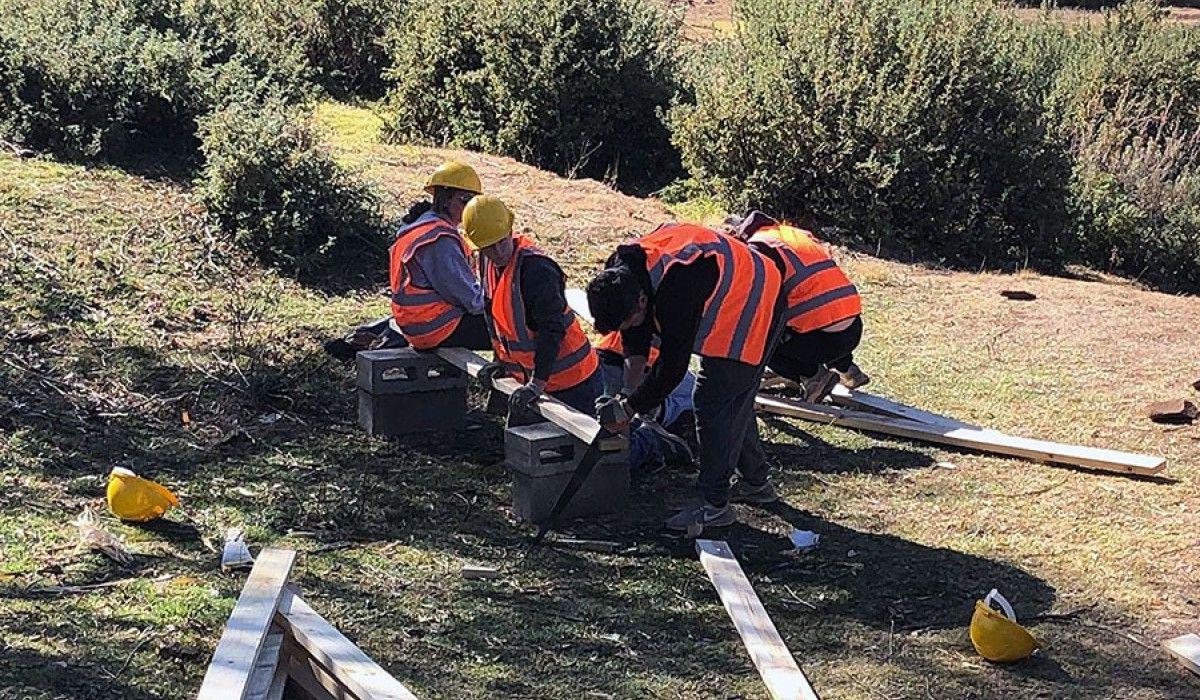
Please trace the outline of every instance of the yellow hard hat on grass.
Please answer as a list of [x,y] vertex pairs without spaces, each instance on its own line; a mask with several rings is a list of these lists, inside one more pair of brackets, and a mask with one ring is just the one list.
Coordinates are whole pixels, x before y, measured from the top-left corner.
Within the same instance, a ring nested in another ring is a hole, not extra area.
[[[984,600],[977,600],[970,626],[970,638],[978,653],[988,660],[995,662],[1011,662],[1028,658],[1041,644],[1027,630],[1018,624],[1011,605],[997,590],[993,589]],[[990,606],[993,601],[1000,605],[1003,612],[996,610]]]
[[432,194],[434,187],[449,187],[477,194],[482,192],[481,182],[475,170],[468,165],[455,161],[446,161],[437,168],[431,175],[425,187],[426,191]]
[[464,232],[467,238],[476,249],[483,249],[496,243],[512,233],[513,214],[499,198],[486,195],[477,195],[468,203],[463,213],[462,223]]
[[162,516],[169,508],[179,505],[178,498],[170,491],[156,482],[139,477],[133,472],[125,468],[115,467],[110,474],[106,492],[108,505],[113,514],[122,520],[141,522],[152,520]]

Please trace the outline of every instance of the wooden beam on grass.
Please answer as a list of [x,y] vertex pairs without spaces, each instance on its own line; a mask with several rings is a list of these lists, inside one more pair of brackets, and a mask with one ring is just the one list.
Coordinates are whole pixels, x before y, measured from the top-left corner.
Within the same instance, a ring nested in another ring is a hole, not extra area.
[[310,657],[359,700],[417,700],[406,687],[378,665],[360,649],[307,604],[299,595],[292,597],[290,610],[280,612],[276,619],[280,625]]
[[[530,407],[549,421],[557,425],[587,444],[594,442],[601,429],[597,420],[572,408],[548,395],[541,395]],[[463,348],[440,348],[435,351],[439,357],[474,377],[487,361],[470,350]],[[498,378],[494,384],[495,389],[507,395],[511,394],[522,385],[516,380],[509,378]],[[612,444],[602,444],[601,449],[605,450],[621,448],[625,438],[616,437],[608,439]]]
[[1180,663],[1193,673],[1200,675],[1200,635],[1193,633],[1167,640],[1163,643],[1168,652]]
[[820,700],[788,649],[726,542],[711,540],[697,539],[695,545],[702,565],[707,573],[773,700]]
[[909,420],[826,406],[822,406],[772,397],[757,396],[756,407],[759,411],[826,424],[880,433],[1055,464],[1143,476],[1160,474],[1165,466],[1165,460],[1159,457],[1017,437],[992,430],[940,427]]
[[270,635],[271,624],[284,593],[284,588],[296,557],[295,550],[264,549],[260,554],[245,584],[218,644],[197,696],[197,700],[243,700],[248,696],[255,666],[258,662]]

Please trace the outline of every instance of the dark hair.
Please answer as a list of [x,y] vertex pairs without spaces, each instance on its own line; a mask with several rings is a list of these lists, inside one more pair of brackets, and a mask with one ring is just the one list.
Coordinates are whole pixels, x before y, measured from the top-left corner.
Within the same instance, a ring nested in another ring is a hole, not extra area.
[[409,210],[402,218],[403,224],[410,224],[414,222],[423,215],[432,209],[432,203],[427,200],[421,200],[411,204]]
[[590,282],[586,290],[589,308],[593,317],[593,325],[598,332],[607,333],[617,330],[637,309],[641,288],[631,270],[624,266],[605,268]]

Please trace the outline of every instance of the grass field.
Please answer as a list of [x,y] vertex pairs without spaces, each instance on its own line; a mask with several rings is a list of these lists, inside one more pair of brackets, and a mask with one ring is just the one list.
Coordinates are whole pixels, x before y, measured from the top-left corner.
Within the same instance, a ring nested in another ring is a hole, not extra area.
[[[686,498],[689,476],[676,474],[639,488],[626,522],[580,530],[629,544],[614,555],[555,548],[525,553],[530,529],[511,518],[499,423],[482,415],[473,431],[394,442],[366,438],[355,424],[351,371],[322,355],[320,341],[387,309],[376,278],[338,296],[303,287],[243,260],[208,229],[186,188],[103,170],[0,155],[0,343],[0,698],[185,698],[193,695],[245,576],[218,572],[222,528],[244,525],[251,543],[300,549],[296,579],[312,604],[423,698],[764,698],[765,692],[688,543],[667,537],[658,527],[668,504]],[[1189,385],[1200,378],[1200,303],[1081,273],[1075,278],[945,272],[846,252],[840,257],[865,293],[867,335],[860,359],[882,394],[983,425],[1023,435],[1160,454],[1169,460],[1165,479],[1133,479],[958,452],[782,420],[761,423],[785,502],[768,509],[738,508],[741,524],[716,534],[730,541],[780,631],[824,698],[1195,698],[1200,685],[1161,652],[1160,639],[1200,628],[1200,428],[1149,424],[1140,408],[1155,398],[1200,398]],[[518,221],[559,258],[577,286],[623,235],[646,231],[672,215],[659,202],[623,196],[593,181],[567,181],[505,158],[454,152],[479,170],[486,187],[514,205]],[[362,169],[392,196],[392,214],[418,195],[423,174],[451,151],[379,145],[375,117],[363,110],[325,104],[317,117],[332,130],[339,159]],[[1013,666],[992,666],[975,655],[965,633],[973,604],[993,586],[1002,590],[1046,647],[1039,657]],[[155,525],[124,526],[103,511],[104,476],[113,465],[127,466],[176,490],[184,506]],[[104,513],[103,523],[137,555],[129,567],[77,548],[73,520],[88,505]],[[793,526],[822,533],[820,549],[798,558],[785,553]],[[467,582],[456,574],[465,562],[498,566],[501,579]],[[1035,292],[1036,302],[1009,302],[998,295],[1006,287]]]

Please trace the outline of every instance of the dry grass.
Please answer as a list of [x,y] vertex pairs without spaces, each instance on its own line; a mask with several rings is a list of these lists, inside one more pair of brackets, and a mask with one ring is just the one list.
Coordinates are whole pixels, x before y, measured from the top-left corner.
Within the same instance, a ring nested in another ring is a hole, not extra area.
[[[33,345],[6,340],[0,372],[0,698],[184,698],[193,694],[242,579],[220,575],[212,547],[224,525],[246,524],[252,542],[303,549],[298,578],[314,604],[423,697],[630,698],[764,697],[762,687],[689,547],[660,533],[663,503],[685,495],[689,477],[673,476],[638,489],[627,524],[588,531],[632,545],[616,555],[553,549],[525,558],[526,527],[511,518],[498,426],[398,443],[364,438],[354,424],[350,371],[320,358],[318,340],[387,307],[373,289],[331,297],[240,262],[208,238],[186,191],[114,173],[0,156],[1,319],[7,329],[50,328],[53,338]],[[1168,480],[1137,480],[970,454],[778,420],[763,423],[786,503],[770,509],[739,508],[742,524],[725,531],[773,619],[826,698],[1193,698],[1200,686],[1156,648],[1161,638],[1197,627],[1200,583],[1200,427],[1166,428],[1147,423],[1139,407],[1153,398],[1197,396],[1188,385],[1200,377],[1200,305],[1113,281],[948,273],[845,253],[842,259],[866,292],[868,332],[861,358],[879,393],[1013,433],[1163,454],[1169,458]],[[318,115],[335,133],[339,157],[363,169],[393,196],[394,213],[419,193],[423,174],[445,156],[462,158],[479,169],[486,187],[515,206],[519,222],[563,260],[577,285],[624,234],[646,231],[670,215],[659,203],[623,196],[594,181],[565,181],[507,159],[460,152],[379,146],[369,112],[328,105]],[[84,505],[102,505],[103,474],[116,462],[156,477],[181,494],[188,517],[141,529],[104,520],[139,556],[128,568],[74,548],[71,521]],[[994,667],[976,657],[964,635],[972,603],[994,585],[1005,592],[1047,647],[1040,659]],[[817,552],[797,558],[783,554],[792,527],[816,530],[824,537]],[[465,563],[497,564],[505,574],[495,581],[462,581],[454,573]],[[121,585],[57,598],[44,587],[125,580]],[[1001,288],[1026,288],[1039,298],[1022,304],[999,297]],[[1038,621],[1037,615],[1082,610],[1075,618]]]

